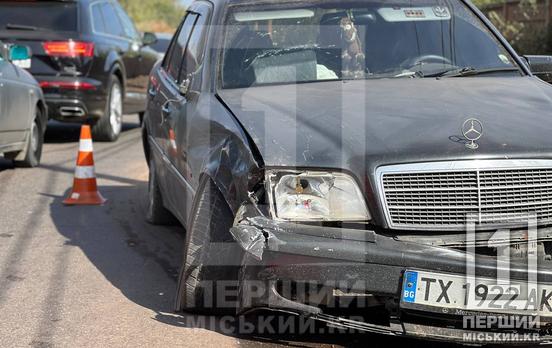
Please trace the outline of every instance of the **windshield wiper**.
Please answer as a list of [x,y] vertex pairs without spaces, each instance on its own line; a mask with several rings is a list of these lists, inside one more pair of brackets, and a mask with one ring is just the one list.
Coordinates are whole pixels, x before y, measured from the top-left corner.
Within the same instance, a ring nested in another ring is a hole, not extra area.
[[9,23],[5,25],[5,28],[9,30],[19,30],[36,31],[39,29],[38,27],[26,25],[18,24],[13,24]]
[[418,70],[419,71],[405,71],[396,75],[391,76],[394,78],[421,78],[425,77],[422,71]]
[[480,75],[484,74],[500,72],[512,72],[516,71],[519,72],[519,69],[515,67],[488,68],[484,69],[477,69],[473,67],[465,67],[461,68],[450,69],[432,74],[425,75],[425,77],[460,77]]

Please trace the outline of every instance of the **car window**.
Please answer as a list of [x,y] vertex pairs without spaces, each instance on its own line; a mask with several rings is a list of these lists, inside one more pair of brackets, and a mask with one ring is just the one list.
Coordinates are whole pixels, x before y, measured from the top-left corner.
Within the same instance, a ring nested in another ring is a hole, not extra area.
[[137,31],[133,22],[128,16],[124,10],[119,6],[121,5],[116,4],[115,7],[118,14],[122,23],[125,34],[125,36],[133,40],[140,40],[140,36]]
[[175,33],[171,39],[167,48],[166,51],[165,55],[162,62],[162,67],[166,70],[168,70],[168,68],[172,54],[176,45],[176,42],[184,22],[182,22],[179,26],[175,32]]
[[124,37],[125,33],[122,25],[117,14],[116,13],[114,8],[112,4],[106,2],[101,4],[100,4],[104,21],[105,23],[106,29],[105,33],[111,35],[122,37]]
[[166,68],[167,73],[176,81],[179,81],[179,76],[181,65],[188,42],[195,23],[199,15],[193,13],[189,13],[186,17],[180,31],[173,41],[170,53],[170,57],[168,57]]
[[193,31],[188,43],[186,51],[182,63],[180,75],[180,80],[183,80],[187,75],[194,74],[200,65],[203,58],[203,53],[205,45],[207,24],[208,16],[203,15],[198,17],[197,21],[193,29]]
[[465,68],[472,70],[500,70],[507,74],[521,74],[515,60],[475,13],[460,0],[395,0],[339,1],[315,0],[308,3],[286,3],[281,5],[235,6],[227,18],[223,60],[223,86],[228,88],[270,84],[290,84],[329,80],[352,79],[434,77],[446,71],[450,72]]
[[43,31],[56,31],[73,32],[78,30],[78,5],[74,2],[46,1],[24,1],[0,1],[0,31],[26,30]]
[[101,3],[97,3],[91,6],[92,13],[92,18],[94,32],[103,33],[107,32],[101,9]]
[[170,39],[160,38],[158,36],[158,41],[151,45],[151,48],[160,53],[166,53],[170,44],[171,40]]

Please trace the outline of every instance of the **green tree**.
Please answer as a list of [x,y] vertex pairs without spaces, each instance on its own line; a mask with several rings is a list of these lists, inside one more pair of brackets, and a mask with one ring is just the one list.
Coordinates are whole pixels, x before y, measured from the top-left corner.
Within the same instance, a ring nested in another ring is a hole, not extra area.
[[501,6],[489,6],[492,5],[502,5],[509,1],[506,0],[474,0],[474,3],[482,9],[493,23],[502,33],[519,53],[524,54],[550,54],[552,51],[552,26],[547,26],[536,21],[534,19],[539,17],[539,8],[537,0],[520,0],[516,2],[516,20],[509,19],[503,17]]
[[504,0],[473,0],[472,2],[477,6],[481,8],[488,5],[500,3],[504,3],[506,1]]
[[135,22],[139,30],[145,31],[164,32],[174,32],[179,24],[184,14],[185,10],[176,0],[118,0]]

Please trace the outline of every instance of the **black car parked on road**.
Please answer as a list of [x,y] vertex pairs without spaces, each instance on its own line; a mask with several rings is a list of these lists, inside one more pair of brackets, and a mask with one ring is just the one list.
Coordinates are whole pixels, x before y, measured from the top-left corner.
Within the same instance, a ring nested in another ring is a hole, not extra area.
[[[477,8],[465,0],[339,0],[279,1],[226,0],[193,2],[164,59],[152,70],[149,101],[143,127],[143,139],[150,170],[147,219],[154,223],[170,222],[172,214],[188,229],[175,309],[202,312],[236,308],[239,313],[269,309],[309,317],[339,328],[467,343],[517,343],[509,328],[465,327],[465,316],[536,315],[545,326],[552,315],[552,88],[530,72],[534,61],[543,77],[552,70],[551,58],[520,57]],[[541,334],[535,342],[552,342],[550,331],[524,327],[528,332]],[[539,230],[530,238],[527,222]],[[510,278],[515,289],[503,288]]]
[[131,20],[116,0],[72,0],[66,1],[0,1],[0,41],[30,46],[33,55],[31,65],[28,69],[40,83],[49,107],[49,118],[67,122],[89,123],[93,125],[93,133],[96,140],[113,141],[117,139],[121,131],[123,113],[141,113],[145,110],[146,100],[146,89],[149,72],[157,59],[156,52],[149,47],[156,39],[154,34],[147,33],[140,35]]

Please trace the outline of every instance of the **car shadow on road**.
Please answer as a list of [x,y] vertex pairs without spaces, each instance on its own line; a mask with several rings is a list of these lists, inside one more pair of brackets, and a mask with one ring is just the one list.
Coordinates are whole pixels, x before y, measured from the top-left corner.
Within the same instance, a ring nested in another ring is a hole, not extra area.
[[[145,222],[145,210],[144,203],[147,196],[147,182],[125,178],[120,178],[121,185],[100,187],[100,191],[109,201],[103,206],[79,207],[65,207],[61,201],[69,194],[69,190],[61,197],[55,197],[50,207],[50,213],[59,233],[66,238],[65,245],[79,247],[87,258],[105,277],[114,286],[129,300],[154,312],[152,320],[177,327],[193,329],[198,328],[216,332],[239,339],[242,346],[251,347],[257,346],[261,343],[265,346],[319,347],[334,346],[357,347],[363,346],[380,347],[391,344],[407,345],[412,348],[421,347],[445,347],[445,345],[435,345],[425,342],[409,341],[366,334],[281,335],[271,334],[240,334],[238,326],[240,322],[237,318],[201,316],[186,314],[174,314],[173,309],[174,293],[182,257],[182,248],[184,241],[184,229],[180,226],[165,227],[161,226],[153,226]],[[49,332],[42,332],[41,338],[46,340]],[[116,181],[117,177],[110,176],[110,181]],[[48,298],[55,297],[55,294],[48,294]]]
[[[56,144],[70,143],[79,141],[80,131],[81,125],[76,123],[65,123],[54,121],[49,121],[47,127],[45,135],[45,143]],[[125,115],[122,130],[124,132],[140,127],[139,119],[137,115]]]
[[[145,211],[143,205],[147,188],[147,182],[126,178],[120,178],[121,185],[101,186],[100,191],[109,201],[103,206],[81,206],[69,207],[62,204],[63,199],[69,195],[69,189],[61,196],[56,196],[50,206],[50,215],[59,233],[66,238],[65,245],[78,247],[95,267],[104,275],[107,280],[132,302],[159,313],[171,313],[173,304],[173,295],[181,261],[184,232],[182,226],[152,226],[145,221]],[[110,176],[109,181],[116,181],[118,177]]]

